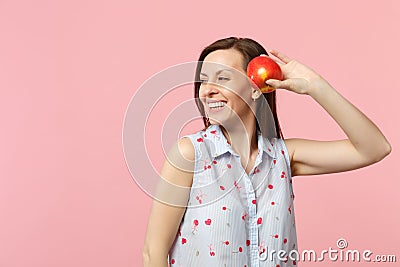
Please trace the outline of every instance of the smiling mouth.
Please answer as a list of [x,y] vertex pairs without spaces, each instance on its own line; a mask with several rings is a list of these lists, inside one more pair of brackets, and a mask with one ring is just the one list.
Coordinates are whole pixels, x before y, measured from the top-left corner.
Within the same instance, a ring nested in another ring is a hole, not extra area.
[[223,109],[225,108],[226,104],[226,102],[222,101],[216,101],[214,102],[210,102],[208,103],[208,107],[210,112],[218,112]]

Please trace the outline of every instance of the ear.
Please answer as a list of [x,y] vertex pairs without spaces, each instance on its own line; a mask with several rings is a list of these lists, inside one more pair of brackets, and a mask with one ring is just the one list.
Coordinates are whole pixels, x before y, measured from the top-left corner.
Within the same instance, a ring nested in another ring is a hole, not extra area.
[[262,94],[262,92],[257,88],[252,87],[252,98],[253,100],[257,100]]

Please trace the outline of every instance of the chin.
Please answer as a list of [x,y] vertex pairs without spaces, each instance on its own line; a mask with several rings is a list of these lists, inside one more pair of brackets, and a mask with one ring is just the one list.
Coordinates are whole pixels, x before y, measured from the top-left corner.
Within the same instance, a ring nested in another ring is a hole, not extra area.
[[239,125],[242,122],[236,120],[233,118],[218,119],[214,118],[209,118],[210,124],[213,125],[218,125],[224,127],[225,129],[236,128],[239,122]]

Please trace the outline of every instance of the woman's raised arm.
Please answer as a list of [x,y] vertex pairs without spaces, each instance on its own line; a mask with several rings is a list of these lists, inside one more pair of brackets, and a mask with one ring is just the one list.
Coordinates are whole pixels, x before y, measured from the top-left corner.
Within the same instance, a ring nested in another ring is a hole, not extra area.
[[277,62],[281,67],[284,77],[284,81],[274,80],[267,80],[266,83],[278,88],[286,89],[301,94],[305,94],[310,96],[323,107],[338,124],[347,136],[349,138],[343,140],[323,141],[309,140],[297,138],[287,139],[285,141],[291,161],[292,176],[301,175],[310,175],[332,173],[347,171],[370,165],[379,161],[388,155],[391,151],[391,146],[382,133],[373,122],[351,103],[342,96],[322,77],[308,67],[297,61],[291,59],[279,52],[275,51],[269,51],[275,56],[281,60],[284,64]]

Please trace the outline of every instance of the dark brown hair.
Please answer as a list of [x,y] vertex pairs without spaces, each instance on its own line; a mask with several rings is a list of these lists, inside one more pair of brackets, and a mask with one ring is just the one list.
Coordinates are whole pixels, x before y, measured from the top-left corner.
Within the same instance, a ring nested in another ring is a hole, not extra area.
[[[218,50],[235,49],[241,53],[243,57],[243,69],[246,70],[247,66],[251,59],[258,56],[262,54],[268,55],[267,51],[257,42],[251,39],[247,38],[230,37],[215,41],[215,42],[204,48],[199,57],[196,69],[194,87],[194,95],[197,106],[202,116],[205,127],[206,128],[210,126],[210,122],[205,116],[204,108],[199,97],[199,89],[201,84],[200,79],[200,74],[203,62],[206,56],[212,52]],[[272,112],[274,119],[275,123],[276,135],[279,138],[283,139],[283,135],[280,127],[277,115],[276,102],[276,91],[271,92],[263,94]],[[258,121],[257,123],[257,129],[259,129]]]

